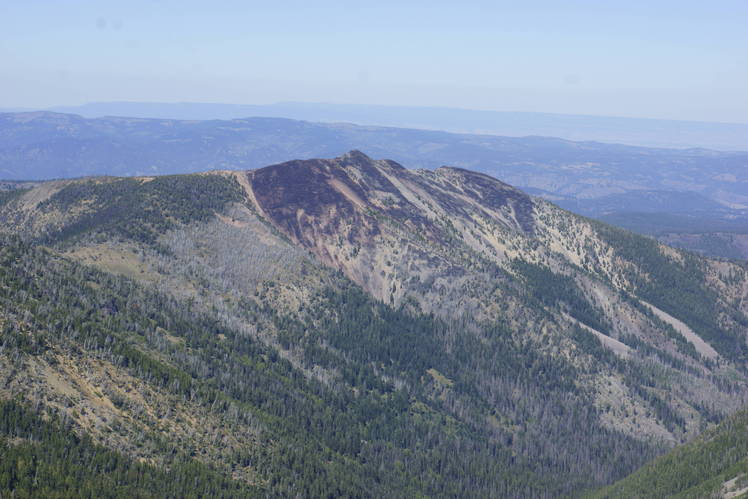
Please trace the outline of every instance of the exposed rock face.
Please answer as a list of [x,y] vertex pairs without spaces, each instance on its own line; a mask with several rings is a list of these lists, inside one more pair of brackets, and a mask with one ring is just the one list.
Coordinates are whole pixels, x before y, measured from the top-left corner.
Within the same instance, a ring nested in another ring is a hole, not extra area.
[[353,279],[381,299],[402,297],[403,282],[413,277],[426,278],[425,272],[438,268],[442,277],[461,273],[462,252],[477,250],[492,245],[488,232],[477,236],[466,247],[459,232],[462,226],[475,225],[476,218],[503,232],[532,236],[534,229],[534,201],[523,192],[485,175],[457,168],[442,167],[433,172],[423,170],[411,171],[394,162],[385,160],[375,161],[358,151],[352,151],[341,157],[329,160],[293,161],[247,172],[258,210],[282,232],[295,242],[309,249],[325,262],[346,271]]

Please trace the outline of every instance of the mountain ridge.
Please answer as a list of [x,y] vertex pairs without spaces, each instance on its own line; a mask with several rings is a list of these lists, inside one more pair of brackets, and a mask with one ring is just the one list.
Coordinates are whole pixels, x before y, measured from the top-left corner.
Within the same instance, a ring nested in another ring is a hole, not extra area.
[[675,443],[687,441],[748,401],[746,325],[748,277],[740,264],[705,259],[567,212],[482,173],[452,167],[418,171],[353,151],[332,159],[293,161],[248,171],[217,171],[190,175],[92,178],[39,183],[0,198],[1,244],[0,327],[4,327],[0,394],[59,411],[81,432],[132,457],[169,467],[175,450],[268,493],[289,494],[295,483],[310,495],[452,495],[556,496],[572,494],[614,482]]
[[[103,175],[138,176],[186,173],[210,170],[237,170],[254,169],[293,158],[307,159],[338,156],[351,149],[361,149],[374,156],[391,158],[412,168],[436,169],[444,164],[482,172],[584,214],[716,256],[738,259],[746,255],[741,237],[748,231],[748,191],[743,174],[747,153],[723,153],[701,149],[679,150],[657,149],[590,142],[577,142],[549,137],[510,137],[459,134],[425,130],[308,122],[277,118],[195,121],[131,118],[85,118],[53,113],[0,114],[0,179],[44,179]],[[641,214],[658,206],[663,210],[645,218]],[[720,232],[737,232],[737,239]]]
[[424,106],[353,105],[321,103],[286,102],[264,105],[242,105],[199,103],[163,103],[104,102],[85,104],[81,106],[56,106],[51,111],[77,113],[90,117],[109,115],[125,115],[143,117],[194,119],[234,119],[249,116],[275,116],[312,121],[335,122],[351,122],[366,125],[391,126],[445,130],[458,133],[488,133],[496,135],[523,136],[535,135],[561,137],[573,140],[598,140],[604,142],[624,142],[651,147],[665,146],[676,147],[708,147],[725,150],[746,149],[741,137],[747,124],[585,115],[533,112],[507,112]]
[[[745,160],[745,154],[697,150],[681,151],[589,142],[576,142],[550,137],[508,137],[460,134],[412,129],[317,123],[278,118],[257,118],[204,121],[128,118],[121,117],[88,119],[64,114],[37,112],[0,114],[0,166],[7,180],[18,178],[11,165],[33,151],[37,156],[25,158],[25,172],[37,170],[36,179],[44,178],[44,145],[47,140],[58,156],[56,177],[106,174],[121,175],[185,173],[229,167],[236,170],[260,167],[293,157],[310,158],[342,154],[351,149],[365,149],[373,154],[386,156],[411,166],[433,169],[444,164],[481,171],[523,187],[531,187],[566,196],[593,197],[633,190],[669,189],[679,191],[695,190],[714,196],[703,189],[692,189],[692,184],[710,182],[729,192],[740,185],[738,165]],[[85,147],[115,148],[120,162],[91,169],[92,154],[98,152]],[[603,182],[603,165],[612,172],[629,166],[627,182]],[[664,170],[678,165],[680,175],[700,175],[699,182],[689,178],[671,179],[667,171],[652,171],[653,164]],[[606,188],[593,191],[577,177],[582,173],[590,175]],[[553,173],[564,173],[572,189],[559,189]],[[710,162],[716,170],[706,177],[695,168],[701,162]],[[191,149],[193,158],[178,153],[175,144]],[[67,164],[77,169],[73,174],[59,168]],[[725,199],[719,201],[741,203],[737,195],[732,201]],[[526,172],[516,171],[520,164]]]

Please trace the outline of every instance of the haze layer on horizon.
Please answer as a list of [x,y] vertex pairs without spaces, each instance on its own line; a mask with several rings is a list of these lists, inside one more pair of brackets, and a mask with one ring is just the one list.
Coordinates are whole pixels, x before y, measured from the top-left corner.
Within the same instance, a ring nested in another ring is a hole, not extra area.
[[744,90],[748,85],[748,1],[727,0],[714,4],[693,1],[629,2],[616,6],[584,1],[484,2],[412,2],[405,6],[390,0],[360,6],[338,1],[265,3],[222,1],[216,2],[135,0],[127,3],[81,1],[5,3],[0,21],[1,108],[42,108],[99,101],[180,101],[266,104],[281,101],[294,101],[450,107],[476,109],[748,123],[748,102]]

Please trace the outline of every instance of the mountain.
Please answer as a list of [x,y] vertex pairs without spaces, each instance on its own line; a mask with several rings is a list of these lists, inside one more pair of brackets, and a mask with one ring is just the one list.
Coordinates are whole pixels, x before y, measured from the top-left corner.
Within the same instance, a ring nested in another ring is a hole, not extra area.
[[[43,182],[10,191],[0,198],[0,331],[0,397],[15,401],[7,421],[30,420],[23,428],[4,425],[0,453],[45,483],[56,483],[55,468],[22,464],[51,462],[65,445],[27,436],[44,433],[48,421],[116,456],[121,467],[95,467],[84,479],[101,484],[136,463],[147,463],[146,478],[169,472],[178,478],[194,465],[207,491],[240,490],[249,495],[551,497],[578,493],[616,482],[668,448],[693,438],[745,404],[748,393],[748,276],[742,264],[706,259],[571,213],[484,174],[452,167],[418,171],[352,151],[333,159],[298,160],[247,171],[217,171],[190,175],[89,178]],[[10,478],[5,482],[34,494],[34,481]],[[74,469],[88,469],[85,455],[71,462]]]
[[578,141],[594,141],[651,147],[686,148],[700,147],[721,150],[746,150],[745,137],[748,133],[748,124],[685,121],[527,112],[504,112],[435,107],[398,106],[286,102],[264,105],[245,105],[210,103],[104,102],[97,102],[76,106],[57,106],[48,110],[56,112],[77,114],[91,118],[109,116],[193,120],[229,120],[250,117],[278,117],[316,122],[345,122],[366,125],[440,130],[457,133],[475,133],[518,137],[527,136],[557,137]]
[[[655,149],[537,137],[512,138],[483,135],[463,135],[432,131],[316,123],[273,118],[238,119],[227,121],[184,121],[165,119],[113,118],[86,119],[72,114],[34,113],[0,114],[0,179],[30,180],[98,175],[154,175],[195,172],[213,169],[250,169],[293,158],[330,157],[358,147],[378,156],[390,157],[411,167],[435,169],[445,164],[481,171],[554,201],[571,210],[675,243],[690,249],[724,257],[742,256],[741,245],[727,241],[720,232],[747,234],[748,181],[744,174],[748,153],[722,153],[700,149],[679,150]],[[692,234],[705,234],[697,239]]]
[[630,476],[608,487],[594,493],[589,497],[608,498],[656,498],[669,497],[692,498],[717,497],[729,498],[744,497],[748,490],[748,413],[741,411],[715,428],[706,432],[695,440],[674,450],[650,463]]
[[29,180],[97,175],[130,175],[186,173],[211,169],[250,169],[295,157],[308,158],[338,155],[355,148],[390,157],[413,168],[435,168],[447,164],[483,172],[524,188],[540,189],[556,197],[584,199],[643,191],[695,192],[727,207],[738,208],[748,206],[748,185],[744,173],[748,153],[725,153],[696,149],[683,150],[655,149],[538,137],[513,138],[482,135],[462,135],[433,131],[316,123],[270,118],[259,118],[224,121],[185,121],[158,119],[112,118],[86,119],[79,116],[41,112],[0,114],[0,177],[9,180],[16,179]]

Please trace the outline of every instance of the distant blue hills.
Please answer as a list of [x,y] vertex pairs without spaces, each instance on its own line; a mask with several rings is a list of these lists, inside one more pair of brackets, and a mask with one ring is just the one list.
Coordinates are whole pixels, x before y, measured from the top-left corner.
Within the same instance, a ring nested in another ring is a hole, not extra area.
[[699,147],[721,150],[748,150],[748,124],[704,122],[544,113],[487,111],[438,107],[395,106],[287,102],[265,105],[246,105],[211,103],[97,102],[78,106],[58,106],[48,110],[77,114],[86,117],[119,116],[192,120],[224,120],[253,117],[278,117],[316,122],[345,122],[365,125],[388,126],[519,137],[524,136],[547,136],[579,141],[595,141],[654,147],[688,148]]
[[[335,157],[355,148],[372,157],[392,159],[406,167],[431,169],[446,165],[483,172],[575,212],[657,237],[668,232],[715,232],[748,233],[748,152],[722,152],[700,148],[679,149],[655,148],[537,136],[516,137],[479,134],[461,134],[432,130],[300,120],[270,117],[200,120],[196,110],[202,105],[173,105],[171,115],[182,109],[180,117],[189,119],[118,117],[87,118],[82,115],[44,111],[0,114],[0,180],[15,181],[106,175],[123,176],[181,174],[217,169],[247,170],[295,159]],[[91,104],[86,114],[108,114],[117,112],[117,105]],[[154,114],[146,103],[128,114]],[[714,255],[748,254],[731,247]],[[19,183],[0,183],[0,189],[18,187]],[[202,112],[210,114],[213,105],[205,105]]]

